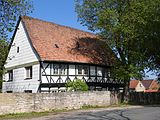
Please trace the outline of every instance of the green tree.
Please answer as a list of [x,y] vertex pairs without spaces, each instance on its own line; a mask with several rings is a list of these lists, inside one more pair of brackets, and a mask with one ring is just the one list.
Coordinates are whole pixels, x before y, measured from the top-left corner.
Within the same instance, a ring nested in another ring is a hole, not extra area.
[[17,20],[20,15],[24,15],[28,14],[33,11],[32,1],[30,0],[0,0],[0,40],[3,40],[9,37],[9,33],[13,31],[15,27],[15,24]]
[[[153,51],[152,47],[147,47],[154,41],[155,45],[158,40],[157,37],[151,38],[154,36],[154,32],[151,30],[154,25],[159,25],[160,20],[158,15],[160,7],[160,1],[158,0],[101,0],[76,0],[76,11],[78,15],[78,19],[80,23],[87,27],[91,30],[97,32],[101,39],[105,40],[108,45],[113,51],[116,55],[118,59],[113,67],[114,75],[119,78],[124,80],[125,88],[123,94],[123,100],[128,101],[129,89],[129,83],[131,78],[142,78],[144,75],[144,69],[151,66],[148,63],[152,62],[147,58],[150,58],[153,52],[149,51],[149,49]],[[153,22],[156,21],[157,23]],[[155,33],[158,34],[160,33]]]
[[4,66],[7,55],[8,51],[8,43],[4,40],[0,40],[0,80],[2,80],[2,76],[4,68],[3,66]]
[[66,85],[67,90],[70,91],[88,91],[88,86],[83,80],[77,79],[76,80],[67,82]]
[[2,80],[2,76],[4,68],[5,61],[7,56],[10,39],[10,35],[11,37],[12,32],[15,28],[15,24],[17,20],[20,15],[24,15],[28,14],[33,11],[32,1],[30,0],[0,0],[0,80]]

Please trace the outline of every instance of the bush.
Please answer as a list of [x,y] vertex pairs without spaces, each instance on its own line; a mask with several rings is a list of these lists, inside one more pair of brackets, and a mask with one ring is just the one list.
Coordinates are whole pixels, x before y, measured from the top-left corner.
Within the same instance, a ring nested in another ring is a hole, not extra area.
[[67,90],[70,91],[88,91],[88,86],[83,80],[77,79],[76,80],[67,82],[66,85]]

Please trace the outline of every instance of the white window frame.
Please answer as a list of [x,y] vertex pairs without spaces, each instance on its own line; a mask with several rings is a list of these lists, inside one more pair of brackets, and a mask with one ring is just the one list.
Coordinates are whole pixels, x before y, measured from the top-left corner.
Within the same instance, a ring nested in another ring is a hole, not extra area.
[[103,71],[102,67],[97,67],[97,76],[102,76],[103,72]]
[[95,66],[90,66],[90,74],[91,76],[95,76],[96,75]]
[[[89,74],[89,70],[88,66],[83,66],[83,75],[88,75]],[[87,73],[86,74],[86,72],[87,72]]]
[[78,65],[77,68],[77,75],[83,75],[83,67],[80,65]]
[[8,81],[13,81],[13,70],[9,70],[8,73]]
[[25,74],[26,79],[32,79],[33,75],[32,71],[33,73],[32,66],[27,66],[29,67],[25,67],[26,75]]
[[65,65],[61,65],[61,67],[60,71],[61,75],[67,75],[67,66]]
[[[88,66],[78,65],[77,68],[77,75],[88,75],[89,73],[89,71]],[[85,73],[86,71],[84,70],[87,70],[87,73]]]
[[59,65],[58,64],[54,64],[53,67],[53,69],[52,74],[55,75],[59,75]]

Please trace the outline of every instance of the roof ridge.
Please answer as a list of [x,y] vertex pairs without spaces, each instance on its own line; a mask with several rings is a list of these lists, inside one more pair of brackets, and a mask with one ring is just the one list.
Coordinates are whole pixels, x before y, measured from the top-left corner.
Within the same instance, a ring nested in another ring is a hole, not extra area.
[[96,34],[86,31],[75,28],[68,26],[62,25],[49,21],[44,20],[37,18],[36,18],[29,16],[21,16],[19,17],[23,20],[24,19],[32,19],[44,22],[49,23],[54,25],[58,25],[58,26],[67,28],[76,30],[77,31],[84,32],[94,36],[96,36]]

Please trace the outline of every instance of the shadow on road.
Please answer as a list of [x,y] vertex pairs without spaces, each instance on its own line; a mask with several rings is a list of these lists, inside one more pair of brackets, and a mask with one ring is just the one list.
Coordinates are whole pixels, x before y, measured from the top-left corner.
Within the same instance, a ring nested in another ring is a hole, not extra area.
[[79,113],[73,116],[69,116],[67,117],[66,115],[65,119],[64,118],[62,119],[58,119],[56,120],[66,120],[66,119],[70,120],[68,119],[73,120],[132,120],[123,114],[126,110],[118,110],[108,111],[107,109],[107,111],[91,112]]

